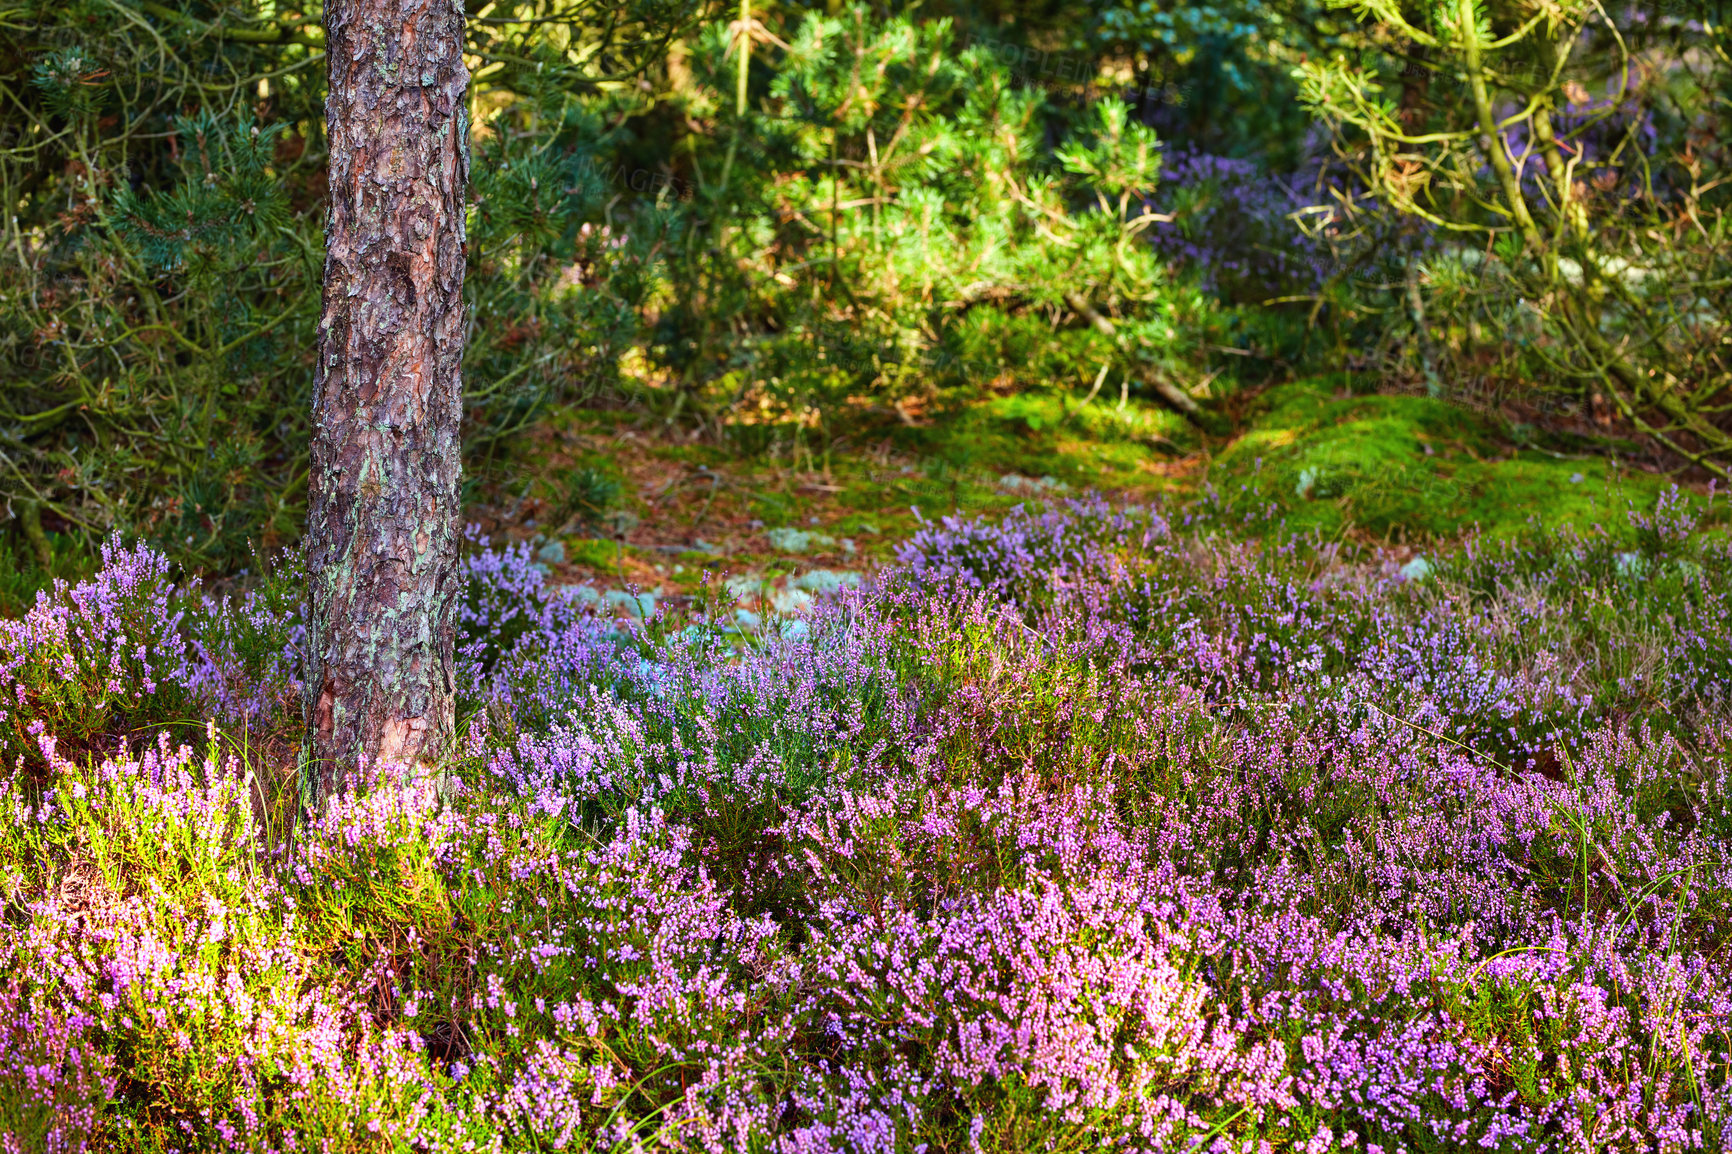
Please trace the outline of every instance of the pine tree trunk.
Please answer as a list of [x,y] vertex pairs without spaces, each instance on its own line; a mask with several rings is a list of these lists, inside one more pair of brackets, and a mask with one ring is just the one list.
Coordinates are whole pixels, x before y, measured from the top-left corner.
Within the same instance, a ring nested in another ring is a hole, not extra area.
[[302,797],[313,808],[336,790],[352,787],[357,763],[430,764],[445,753],[454,728],[453,652],[458,573],[464,196],[468,172],[462,6],[455,0],[329,0],[326,9],[330,194],[319,353],[315,374],[307,536],[309,597]]

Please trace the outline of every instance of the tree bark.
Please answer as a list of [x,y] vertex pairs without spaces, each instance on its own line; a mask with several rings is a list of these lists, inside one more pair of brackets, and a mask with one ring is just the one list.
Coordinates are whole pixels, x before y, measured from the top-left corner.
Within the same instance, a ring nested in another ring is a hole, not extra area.
[[311,808],[350,784],[358,763],[431,764],[447,752],[454,728],[453,655],[458,572],[464,199],[469,167],[461,0],[331,0],[327,5],[329,200],[319,355],[315,373],[306,549],[309,592],[302,799]]

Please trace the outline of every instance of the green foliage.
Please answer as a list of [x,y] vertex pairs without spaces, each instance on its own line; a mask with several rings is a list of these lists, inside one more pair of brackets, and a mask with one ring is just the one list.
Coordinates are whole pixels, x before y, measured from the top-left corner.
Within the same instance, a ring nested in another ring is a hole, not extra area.
[[[1296,88],[1335,131],[1347,173],[1304,261],[1338,260],[1339,282],[1302,298],[1342,348],[1420,376],[1436,393],[1493,389],[1512,378],[1574,384],[1584,417],[1622,416],[1693,455],[1709,450],[1725,378],[1715,283],[1724,278],[1718,147],[1693,135],[1727,92],[1711,51],[1694,80],[1671,65],[1718,34],[1676,23],[1630,35],[1670,62],[1623,104],[1572,104],[1577,86],[1619,75],[1617,50],[1572,8],[1553,21],[1476,8],[1490,100],[1534,105],[1504,127],[1510,143],[1532,150],[1518,188],[1533,230],[1478,152],[1475,103],[1450,86],[1468,51],[1455,15],[1307,3],[1071,5],[925,10],[752,6],[747,15],[644,0],[609,9],[569,0],[534,0],[474,15],[468,29],[476,67],[470,245],[465,500],[495,495],[530,427],[561,403],[647,412],[742,452],[821,451],[845,437],[957,446],[932,420],[1047,454],[1076,432],[1139,451],[1196,444],[1196,429],[1153,410],[1207,408],[1264,373],[1245,352],[1299,358],[1301,315],[1258,306],[1258,287],[1225,269],[1207,293],[1146,244],[1159,202],[1190,249],[1213,252],[1199,222],[1233,198],[1168,155],[1180,145],[1292,166],[1305,148]],[[10,507],[9,548],[46,560],[118,529],[147,537],[188,567],[232,570],[297,537],[304,497],[307,393],[316,332],[323,174],[319,16],[231,3],[32,10],[28,27],[0,26],[14,102],[0,112],[0,192],[20,210],[0,225],[0,496]],[[617,499],[577,476],[543,482],[560,523],[597,533]],[[1544,133],[1584,156],[1562,184],[1548,166]],[[1458,510],[1454,489],[1431,487],[1420,500]],[[1218,435],[1226,421],[1204,410],[1189,424]],[[1260,225],[1234,244],[1277,245]],[[1570,69],[1543,67],[1567,48]]]
[[[193,117],[176,118],[181,149],[185,156],[178,185],[166,193],[139,193],[129,186],[117,188],[110,202],[111,226],[118,243],[154,273],[179,269],[190,259],[213,261],[218,275],[233,274],[236,270],[222,267],[221,255],[250,247],[290,222],[288,197],[272,172],[277,144],[287,127],[279,123],[261,129],[244,116],[230,125],[206,110]],[[197,277],[198,287],[209,292],[215,285]]]
[[1190,147],[1220,155],[1261,157],[1277,172],[1298,169],[1307,161],[1308,118],[1296,99],[1297,89],[1288,72],[1301,59],[1332,54],[1340,45],[1341,24],[1317,0],[1213,0],[1207,3],[1177,3],[1172,0],[1135,0],[1092,9],[1087,20],[1066,26],[1074,42],[1115,60],[1133,61],[1134,107],[1164,132],[1182,137]]
[[[320,13],[251,3],[63,6],[32,0],[0,24],[0,203],[0,500],[12,513],[11,546],[32,551],[42,567],[66,539],[88,554],[113,531],[146,536],[186,566],[229,571],[299,535],[305,490],[307,414],[318,316],[324,176]],[[636,330],[620,321],[642,302],[642,229],[623,247],[581,222],[611,194],[596,181],[573,180],[572,157],[508,131],[479,142],[468,301],[477,318],[467,363],[467,450],[485,476],[499,441],[526,427],[554,399],[589,395],[616,382],[618,357]],[[605,7],[582,0],[528,0],[491,8],[469,24],[478,110],[521,100],[576,122],[586,115],[575,95],[641,75],[696,11],[682,0],[641,0]]]
[[222,565],[244,557],[247,538],[273,542],[297,531],[295,434],[315,311],[320,116],[315,14],[283,23],[250,5],[66,5],[27,0],[0,23],[0,85],[9,95],[0,115],[0,309],[0,498],[18,518],[10,527],[42,560],[50,539],[72,538],[89,555],[113,528],[148,533],[186,561]]
[[593,530],[602,526],[604,517],[618,504],[625,490],[617,478],[597,468],[584,467],[569,471],[554,483],[549,528],[558,534],[567,531],[567,526],[586,527]]
[[1655,443],[1726,477],[1732,465],[1732,370],[1725,353],[1724,289],[1732,255],[1724,132],[1718,131],[1732,74],[1723,25],[1705,6],[1611,15],[1592,3],[1489,5],[1453,0],[1416,14],[1391,0],[1328,0],[1364,22],[1355,52],[1305,61],[1294,70],[1304,102],[1333,132],[1348,173],[1321,222],[1346,232],[1394,215],[1431,234],[1431,245],[1407,245],[1376,306],[1407,317],[1406,359],[1438,392],[1459,377],[1497,386],[1515,382],[1563,392],[1589,420],[1615,416]]
[[1112,100],[1077,109],[1025,85],[988,46],[963,42],[950,23],[852,12],[792,20],[760,60],[745,112],[729,109],[735,72],[729,39],[716,27],[694,47],[690,85],[674,93],[688,131],[673,154],[689,158],[690,198],[678,204],[688,218],[683,249],[669,254],[669,304],[659,318],[652,351],[689,390],[679,401],[719,424],[770,424],[791,442],[837,433],[863,418],[959,400],[989,380],[1015,388],[1075,388],[1108,363],[1140,389],[1156,376],[1188,377],[1187,364],[1213,320],[1203,296],[1172,284],[1140,234],[1153,220],[1142,197],[1155,186],[1161,154],[1153,133]]
[[18,618],[35,603],[38,593],[58,579],[72,582],[91,575],[93,561],[70,535],[57,535],[51,539],[44,535],[41,540],[47,551],[42,554],[35,553],[28,540],[15,542],[0,536],[0,617]]
[[604,223],[615,195],[587,156],[563,148],[564,132],[586,137],[599,130],[595,112],[567,93],[546,106],[530,105],[562,127],[553,135],[521,113],[496,115],[476,141],[466,303],[474,318],[496,318],[495,323],[471,324],[464,368],[468,411],[464,435],[466,451],[484,480],[495,476],[496,454],[505,442],[535,422],[553,402],[617,398],[627,386],[620,374],[620,360],[642,340],[642,315],[659,283],[660,253],[677,235],[679,222],[649,205],[628,231]]

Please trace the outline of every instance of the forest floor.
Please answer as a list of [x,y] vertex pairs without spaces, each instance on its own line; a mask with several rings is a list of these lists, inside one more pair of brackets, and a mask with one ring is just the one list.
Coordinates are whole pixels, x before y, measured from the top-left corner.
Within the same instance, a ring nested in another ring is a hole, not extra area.
[[[1517,440],[1522,430],[1429,397],[1355,393],[1333,379],[1311,377],[1252,395],[1234,415],[1231,436],[1206,437],[1176,413],[1133,400],[1099,399],[1085,406],[1055,395],[992,396],[933,420],[913,419],[817,452],[752,454],[647,423],[636,413],[568,407],[541,426],[513,461],[514,483],[468,511],[493,544],[528,540],[552,581],[609,590],[625,606],[624,590],[680,600],[695,593],[709,573],[787,606],[803,597],[778,593],[814,571],[841,576],[875,570],[926,520],[1001,514],[1019,505],[1098,493],[1117,506],[1196,497],[1212,487],[1224,501],[1328,538],[1381,548],[1400,559],[1447,547],[1471,531],[1507,538],[1536,523],[1585,529],[1652,505],[1671,480],[1600,454],[1566,453]],[[604,515],[545,525],[566,479],[583,471],[618,485]]]

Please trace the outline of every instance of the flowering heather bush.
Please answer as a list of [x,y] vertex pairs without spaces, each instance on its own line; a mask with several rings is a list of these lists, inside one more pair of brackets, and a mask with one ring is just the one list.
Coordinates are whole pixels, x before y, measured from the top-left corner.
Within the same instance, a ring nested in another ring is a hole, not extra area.
[[167,559],[141,545],[126,547],[115,541],[102,546],[103,566],[91,580],[74,584],[57,579],[20,621],[0,620],[0,756],[12,767],[38,758],[42,737],[79,746],[155,724],[187,720],[199,711],[238,726],[279,714],[298,700],[299,597],[293,573],[280,574],[239,598],[200,597],[196,585],[178,590],[170,578]]
[[1314,174],[1271,175],[1253,161],[1191,151],[1178,151],[1164,159],[1159,211],[1175,218],[1152,225],[1148,233],[1157,250],[1176,266],[1193,272],[1205,288],[1232,302],[1256,303],[1281,294],[1315,292],[1340,262],[1321,239],[1307,234],[1292,218],[1316,202]]
[[93,1021],[86,1015],[34,1014],[15,986],[0,988],[0,1151],[10,1154],[44,1151],[53,1154],[75,1154],[85,1148],[85,1137],[94,1127],[97,1108],[114,1093],[116,1083],[106,1059],[92,1047],[84,1034]]
[[166,559],[141,547],[129,550],[112,543],[102,548],[103,566],[93,580],[72,585],[60,579],[39,594],[35,605],[20,621],[0,621],[0,755],[13,764],[35,753],[36,742],[44,734],[79,743],[99,733],[122,731],[137,723],[162,720],[188,708],[184,679],[185,642],[178,630],[182,615],[173,600]]
[[[1098,503],[925,528],[874,588],[824,600],[798,628],[739,638],[695,612],[682,622],[613,623],[545,585],[521,551],[475,557],[463,645],[471,718],[453,797],[388,766],[370,791],[337,798],[284,843],[269,836],[242,767],[162,738],[72,758],[42,733],[42,772],[14,774],[0,798],[4,949],[30,1012],[77,1029],[86,1064],[57,1073],[69,1095],[103,1099],[91,1144],[114,1150],[829,1150],[1721,1150],[1732,1109],[1732,974],[1721,947],[1732,924],[1732,556],[1677,500],[1615,533],[1469,545],[1421,567],[1270,532],[1260,544],[1232,539],[1211,510],[1114,509]],[[221,606],[180,622],[198,669],[223,663]],[[230,680],[187,678],[185,692],[216,709]],[[292,636],[286,615],[260,635]]]

